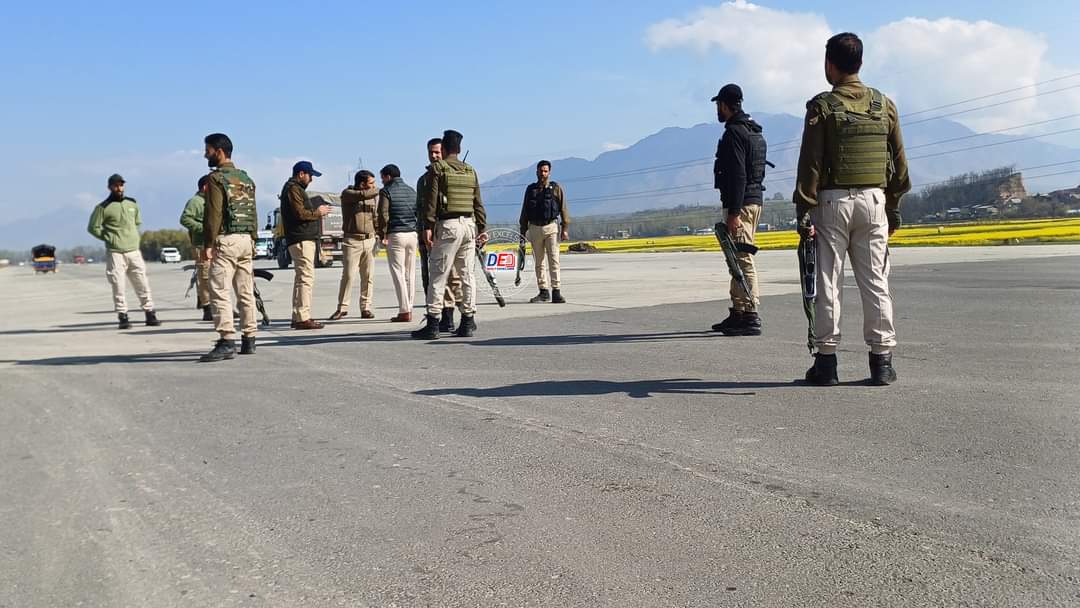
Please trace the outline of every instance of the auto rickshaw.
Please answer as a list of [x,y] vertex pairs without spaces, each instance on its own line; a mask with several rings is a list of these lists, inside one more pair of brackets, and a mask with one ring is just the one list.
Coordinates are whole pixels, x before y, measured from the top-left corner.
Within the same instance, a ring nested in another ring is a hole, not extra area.
[[55,247],[46,244],[42,244],[32,248],[33,267],[36,273],[53,273],[57,272],[57,265],[55,257]]

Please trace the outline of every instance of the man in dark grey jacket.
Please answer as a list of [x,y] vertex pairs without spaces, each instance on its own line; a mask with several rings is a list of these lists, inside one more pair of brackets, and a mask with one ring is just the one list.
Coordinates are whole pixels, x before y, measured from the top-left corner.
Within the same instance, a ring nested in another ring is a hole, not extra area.
[[390,272],[399,304],[399,313],[390,320],[396,322],[410,322],[415,292],[415,273],[418,242],[416,206],[417,192],[401,178],[401,171],[394,163],[381,168],[380,178],[384,186],[379,194],[376,222],[376,232],[387,252]]
[[[725,213],[724,224],[734,243],[753,245],[757,226],[761,215],[763,186],[766,162],[766,144],[761,127],[742,109],[743,95],[739,85],[729,84],[724,86],[712,100],[716,103],[718,119],[725,124],[725,132],[718,144],[714,166],[714,185],[719,191]],[[713,326],[714,330],[730,336],[755,336],[761,334],[761,320],[758,314],[759,298],[753,254],[741,251],[735,255],[750,290],[749,294],[733,277],[729,290],[732,302],[729,318]]]

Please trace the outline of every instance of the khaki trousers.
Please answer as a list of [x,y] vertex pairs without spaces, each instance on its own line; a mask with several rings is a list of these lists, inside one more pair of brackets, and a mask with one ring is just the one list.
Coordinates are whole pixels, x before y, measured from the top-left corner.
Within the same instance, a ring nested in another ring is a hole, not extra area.
[[[729,291],[734,310],[742,312],[756,312],[759,304],[759,292],[753,253],[736,252],[736,258],[751,291],[751,297],[748,297],[742,287],[733,278],[730,282]],[[754,240],[762,209],[761,205],[747,205],[742,208],[739,215],[741,227],[737,234],[732,236],[732,240],[736,243],[754,244]]]
[[387,250],[390,273],[399,305],[399,313],[410,313],[414,303],[416,259],[418,240],[416,232],[398,232],[388,234],[388,246]]
[[[531,223],[527,228],[526,236],[532,246],[534,261],[534,267],[538,288],[542,290],[547,289],[560,289],[559,234],[560,225],[556,222],[552,222],[541,227]],[[550,268],[550,281],[548,276]]]
[[222,339],[231,340],[235,339],[235,328],[233,320],[233,308],[231,296],[235,296],[240,315],[241,333],[246,337],[255,336],[257,329],[257,309],[254,293],[253,270],[253,243],[250,234],[228,234],[217,237],[214,255],[209,265],[210,302],[216,330]]
[[210,262],[204,261],[203,256],[204,247],[200,246],[194,246],[192,250],[195,261],[196,271],[196,280],[197,302],[199,308],[210,305],[210,295],[209,276]]
[[[462,301],[461,279],[456,270],[452,270],[443,295],[443,308],[451,308],[455,307],[456,303]],[[430,284],[429,269],[429,252],[423,240],[423,235],[420,233],[418,245],[421,261],[421,270],[424,292],[426,294]]]
[[305,321],[311,318],[311,299],[314,277],[315,241],[305,240],[289,246],[288,249],[294,265],[294,281],[292,302],[293,306],[292,321]]
[[884,193],[879,187],[867,189],[825,190],[819,193],[817,205],[812,209],[811,216],[817,235],[817,295],[815,311],[815,343],[822,354],[834,354],[841,340],[841,303],[845,258],[849,258],[862,301],[864,323],[863,330],[864,340],[875,354],[889,353],[896,345],[892,298],[889,290],[888,231]]
[[126,282],[129,278],[144,311],[149,311],[154,309],[150,287],[146,275],[145,263],[139,250],[124,253],[109,251],[106,260],[106,275],[112,291],[115,312],[127,314],[128,310],[126,300]]
[[427,314],[440,319],[445,302],[444,295],[451,272],[456,270],[462,283],[460,309],[463,314],[472,316],[475,312],[475,286],[473,274],[476,258],[475,248],[476,226],[471,216],[438,221],[433,234],[434,245],[429,256],[429,273],[430,283],[426,295]]
[[372,304],[374,269],[374,262],[376,251],[377,241],[374,237],[365,239],[351,237],[347,237],[342,241],[343,261],[343,269],[339,287],[338,310],[347,311],[350,305],[353,279],[359,274],[360,282],[360,296],[359,303],[361,311],[370,311]]

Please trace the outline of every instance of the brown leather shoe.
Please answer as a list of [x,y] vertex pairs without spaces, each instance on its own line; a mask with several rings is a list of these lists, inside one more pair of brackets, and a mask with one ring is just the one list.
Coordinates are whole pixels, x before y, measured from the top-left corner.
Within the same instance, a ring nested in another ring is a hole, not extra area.
[[308,319],[304,321],[295,322],[292,328],[299,330],[316,330],[321,329],[325,326],[321,323],[312,319]]
[[411,312],[406,312],[404,313],[400,313],[396,316],[390,319],[391,322],[411,322],[412,318],[411,316]]
[[332,321],[336,321],[341,319],[347,316],[348,312],[339,309],[332,314],[328,319],[328,320]]
[[375,316],[373,312],[369,310],[365,310],[361,312],[361,318],[364,319],[371,319],[375,318]]

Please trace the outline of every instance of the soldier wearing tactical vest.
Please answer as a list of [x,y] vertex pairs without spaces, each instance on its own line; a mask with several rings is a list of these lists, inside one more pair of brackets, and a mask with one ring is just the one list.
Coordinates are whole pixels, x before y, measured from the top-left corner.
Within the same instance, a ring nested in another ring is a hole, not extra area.
[[118,316],[118,329],[125,330],[131,328],[126,300],[126,281],[130,279],[144,311],[146,325],[151,326],[161,325],[155,314],[149,282],[146,276],[145,263],[140,250],[140,236],[141,216],[137,202],[124,194],[125,180],[119,174],[112,174],[107,181],[110,196],[94,208],[88,224],[88,233],[105,243],[107,250],[106,273],[113,295],[114,309]]
[[439,335],[439,322],[442,311],[442,298],[451,269],[456,268],[462,281],[461,321],[454,335],[461,337],[471,337],[476,330],[475,315],[475,286],[473,272],[476,258],[475,247],[487,243],[486,216],[475,169],[458,158],[463,136],[454,130],[446,130],[442,138],[443,159],[432,163],[432,178],[429,182],[422,216],[425,226],[424,240],[430,251],[429,262],[430,283],[426,295],[427,310],[424,327],[411,333],[414,339],[437,339]]
[[203,175],[198,181],[198,191],[189,200],[186,204],[179,219],[180,224],[188,230],[193,252],[196,268],[197,307],[203,312],[202,321],[213,321],[213,317],[210,302],[209,279],[209,263],[203,259],[202,252],[204,243],[203,234],[203,223],[205,215],[205,197],[208,189],[209,175]]
[[232,301],[233,289],[239,310],[241,330],[241,355],[254,355],[257,327],[253,275],[254,246],[257,239],[258,222],[255,185],[246,172],[237,168],[231,160],[233,144],[225,134],[215,133],[205,137],[205,157],[213,171],[209,176],[203,227],[203,257],[210,265],[210,292],[213,317],[219,338],[212,350],[200,359],[203,363],[235,358],[236,352]]
[[323,324],[311,318],[311,301],[314,279],[315,257],[317,253],[316,242],[319,238],[321,229],[321,219],[332,211],[329,205],[314,206],[306,190],[314,177],[322,176],[309,161],[300,161],[293,166],[292,177],[284,184],[279,199],[286,240],[294,268],[293,307],[291,328],[302,330],[323,329]]
[[526,188],[519,223],[520,232],[528,239],[532,246],[538,291],[538,295],[530,299],[531,303],[546,302],[565,303],[560,286],[559,240],[567,240],[570,220],[567,210],[563,191],[558,182],[550,181],[551,163],[542,159],[536,166],[537,181]]
[[896,106],[877,90],[865,86],[857,77],[862,64],[863,44],[855,34],[842,33],[830,38],[826,45],[825,74],[833,90],[817,95],[808,102],[794,198],[801,231],[817,239],[817,295],[815,309],[815,364],[805,373],[807,382],[818,385],[838,384],[836,351],[840,341],[840,304],[845,258],[849,258],[861,296],[864,320],[863,337],[870,348],[869,363],[871,384],[888,385],[898,378],[892,365],[892,352],[896,345],[892,300],[889,288],[888,239],[900,225],[900,199],[911,187]]
[[[418,246],[421,262],[421,273],[424,293],[426,294],[430,284],[428,259],[429,253],[424,237],[423,209],[426,202],[424,198],[428,190],[428,185],[433,177],[431,164],[442,159],[442,138],[433,138],[427,142],[426,147],[429,165],[425,169],[425,173],[418,180],[416,188],[417,195],[416,206],[416,213],[418,220]],[[449,333],[454,331],[454,313],[456,304],[462,301],[461,279],[456,270],[452,269],[443,295],[442,312],[439,328],[441,332]]]
[[[742,110],[743,96],[741,88],[735,84],[726,84],[711,101],[716,103],[718,119],[725,124],[725,131],[717,147],[714,169],[714,185],[719,191],[725,214],[726,229],[734,243],[753,245],[762,207],[767,149],[761,126]],[[758,312],[759,296],[753,253],[737,249],[736,260],[743,273],[749,294],[734,277],[730,280],[729,292],[732,304],[728,318],[714,325],[712,329],[729,336],[755,336],[761,334],[761,320]]]
[[400,169],[391,163],[382,168],[379,175],[384,187],[379,192],[376,232],[387,252],[389,269],[399,305],[398,314],[392,318],[391,322],[410,322],[415,292],[415,273],[418,238],[417,234],[416,191],[402,179]]

